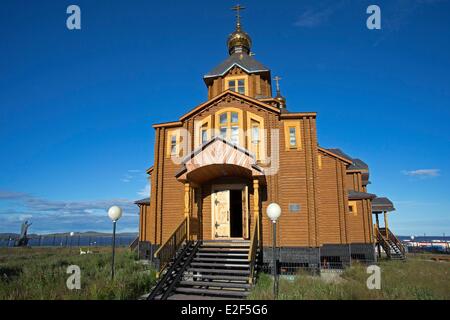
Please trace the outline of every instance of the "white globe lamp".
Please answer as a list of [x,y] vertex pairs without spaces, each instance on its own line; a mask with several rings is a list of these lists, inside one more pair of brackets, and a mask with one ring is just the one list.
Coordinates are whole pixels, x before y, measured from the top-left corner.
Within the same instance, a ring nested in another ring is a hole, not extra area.
[[281,214],[281,210],[280,206],[276,203],[272,203],[270,204],[269,204],[266,210],[267,215],[271,221],[275,223],[277,221]]
[[112,250],[112,261],[111,274],[111,278],[113,281],[115,270],[114,266],[115,256],[115,243],[116,225],[117,221],[121,218],[122,214],[122,209],[117,206],[113,206],[109,208],[108,213],[109,218],[112,220],[113,224],[113,229]]
[[120,207],[116,206],[113,206],[109,208],[108,213],[109,218],[114,222],[118,221],[121,218],[122,214],[122,210]]

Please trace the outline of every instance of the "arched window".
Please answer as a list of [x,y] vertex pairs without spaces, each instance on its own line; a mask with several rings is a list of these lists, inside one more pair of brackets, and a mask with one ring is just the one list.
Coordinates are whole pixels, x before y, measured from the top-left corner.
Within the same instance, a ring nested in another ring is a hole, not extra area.
[[242,110],[235,108],[228,108],[220,111],[216,114],[216,129],[217,135],[230,142],[237,145],[243,145],[243,136],[241,133],[243,128],[242,125]]
[[265,158],[265,139],[264,120],[263,118],[253,113],[247,112],[247,147],[255,156],[257,161],[263,161]]
[[195,140],[195,147],[197,147],[205,143],[211,139],[211,115],[208,116],[199,121],[195,121],[195,134],[194,132]]

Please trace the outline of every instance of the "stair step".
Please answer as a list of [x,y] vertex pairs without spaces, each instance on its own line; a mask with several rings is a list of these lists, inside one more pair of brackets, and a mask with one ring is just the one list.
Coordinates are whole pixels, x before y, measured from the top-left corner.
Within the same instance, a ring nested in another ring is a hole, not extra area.
[[247,258],[248,256],[248,254],[246,253],[242,253],[224,252],[211,253],[209,252],[199,252],[198,251],[197,256],[212,257],[243,257]]
[[204,252],[206,251],[211,252],[209,251],[220,252],[247,252],[250,250],[247,248],[240,248],[222,247],[217,247],[219,248],[213,247],[200,247],[199,250],[200,252]]
[[204,257],[197,257],[193,259],[195,260],[194,261],[214,262],[228,262],[243,263],[247,263],[248,265],[248,261],[247,257],[243,258],[230,258],[220,257],[216,258]]
[[206,243],[201,245],[202,248],[250,248],[250,244],[242,243]]
[[218,275],[198,274],[192,274],[194,275],[189,275],[190,277],[202,279],[218,280],[222,281],[226,280],[233,281],[243,281],[247,282],[248,281],[248,277],[247,276],[243,276],[223,275]]
[[195,268],[189,268],[188,271],[191,272],[207,273],[224,274],[234,274],[245,275],[249,275],[250,271],[248,270],[239,270],[219,269],[215,269]]
[[180,285],[187,286],[204,286],[208,287],[227,288],[233,288],[250,289],[251,285],[247,283],[237,283],[229,282],[209,281],[182,281],[181,280]]
[[250,244],[250,242],[249,240],[239,239],[224,239],[222,240],[203,240],[202,244],[217,243],[245,243]]
[[179,287],[175,289],[178,292],[194,294],[212,295],[221,296],[229,296],[242,297],[246,297],[249,293],[250,292],[244,291],[224,290],[219,290],[201,289],[193,288]]
[[249,263],[243,264],[224,263],[220,263],[202,262],[193,262],[192,261],[191,266],[204,267],[209,267],[213,268],[217,267],[236,268],[247,268],[249,267]]

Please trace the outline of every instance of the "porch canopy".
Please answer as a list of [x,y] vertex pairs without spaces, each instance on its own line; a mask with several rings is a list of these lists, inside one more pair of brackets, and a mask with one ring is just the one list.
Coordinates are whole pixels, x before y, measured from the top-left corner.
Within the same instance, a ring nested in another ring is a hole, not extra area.
[[377,197],[372,200],[372,213],[377,214],[385,212],[390,212],[395,210],[393,203],[386,197]]
[[178,181],[185,183],[200,185],[210,180],[221,177],[245,177],[251,179],[257,179],[261,182],[265,181],[264,176],[264,172],[262,168],[256,164],[255,156],[247,150],[231,143],[220,137],[215,137],[205,143],[188,155],[182,161],[182,167],[175,175]]
[[[393,203],[386,197],[377,197],[372,200],[372,213],[375,214],[376,222],[376,226],[378,230],[380,230],[379,215],[379,214],[383,214],[384,218],[384,228],[385,228],[384,232],[385,236],[389,239],[388,213],[389,212],[395,211],[395,209]],[[380,252],[379,242],[378,244],[378,251],[380,257]]]

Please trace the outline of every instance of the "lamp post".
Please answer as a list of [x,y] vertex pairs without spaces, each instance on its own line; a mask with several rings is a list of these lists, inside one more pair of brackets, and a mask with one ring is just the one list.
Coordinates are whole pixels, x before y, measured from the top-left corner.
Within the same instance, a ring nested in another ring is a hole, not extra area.
[[109,208],[108,213],[109,218],[112,220],[113,224],[113,229],[112,250],[112,259],[111,278],[113,281],[114,277],[114,271],[115,251],[115,240],[116,226],[116,222],[121,218],[122,214],[122,209],[117,206],[113,206]]
[[281,214],[281,209],[279,205],[275,203],[270,203],[266,210],[267,217],[272,221],[273,229],[273,263],[272,267],[273,271],[274,283],[273,289],[274,299],[277,299],[278,295],[278,279],[277,270],[276,247],[276,223]]

